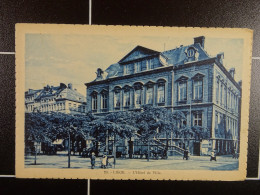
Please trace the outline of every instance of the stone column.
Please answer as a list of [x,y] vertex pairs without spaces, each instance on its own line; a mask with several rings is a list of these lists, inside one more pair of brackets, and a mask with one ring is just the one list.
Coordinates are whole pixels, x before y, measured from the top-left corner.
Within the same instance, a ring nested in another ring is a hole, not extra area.
[[97,97],[97,111],[98,113],[101,112],[101,96],[98,92]]
[[155,84],[153,86],[153,106],[157,105],[157,100],[158,90],[158,86],[159,85]]
[[123,110],[123,105],[124,107],[123,103],[124,105],[123,99],[124,101],[123,94],[123,90],[121,88],[120,93],[120,110]]

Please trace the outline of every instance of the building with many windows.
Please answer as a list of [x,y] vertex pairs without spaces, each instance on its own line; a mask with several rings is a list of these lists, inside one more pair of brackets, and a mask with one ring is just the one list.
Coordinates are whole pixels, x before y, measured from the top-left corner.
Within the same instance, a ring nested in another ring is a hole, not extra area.
[[82,114],[86,113],[86,98],[75,89],[73,89],[73,87],[71,83],[67,86],[61,82],[60,86],[55,86],[57,87],[47,85],[47,86],[42,89],[37,90],[29,89],[29,90],[25,92],[25,112],[58,112],[74,114]]
[[[149,105],[165,107],[173,111],[176,110],[181,111],[185,114],[186,118],[180,125],[189,127],[194,126],[200,126],[206,128],[210,131],[210,139],[199,142],[193,142],[187,147],[193,155],[199,155],[208,154],[212,149],[216,149],[219,154],[223,154],[232,153],[238,146],[239,136],[241,89],[242,82],[237,82],[234,80],[235,68],[227,70],[223,63],[224,54],[220,53],[216,56],[210,57],[204,49],[205,36],[194,38],[194,42],[190,45],[186,46],[182,46],[168,51],[160,52],[146,48],[141,46],[137,46],[117,63],[111,65],[104,71],[100,69],[97,70],[97,76],[95,80],[85,84],[87,87],[87,110],[97,114],[104,114],[117,111],[135,110],[140,108],[144,105]],[[178,145],[180,141],[178,138],[173,138],[173,144]]]

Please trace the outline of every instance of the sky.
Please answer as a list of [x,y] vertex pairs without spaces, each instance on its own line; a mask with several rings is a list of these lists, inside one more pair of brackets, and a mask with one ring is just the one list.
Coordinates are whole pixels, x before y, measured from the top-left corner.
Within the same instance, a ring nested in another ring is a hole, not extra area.
[[[96,73],[97,68],[106,69],[110,65],[118,62],[133,49],[138,45],[140,45],[157,51],[161,51],[173,49],[182,45],[189,45],[193,44],[193,37],[184,37],[180,38],[165,36],[124,36],[123,34],[118,36],[107,35],[59,34],[26,34],[25,51],[25,89],[40,89],[47,85],[57,86],[61,83],[72,83],[75,88],[86,97],[86,86],[83,84],[92,81],[96,78]],[[243,39],[238,39],[206,38],[205,39],[205,49],[209,55],[213,57],[220,52],[224,52],[224,65],[228,70],[234,66],[236,69],[235,80],[238,81],[242,79],[243,45]]]

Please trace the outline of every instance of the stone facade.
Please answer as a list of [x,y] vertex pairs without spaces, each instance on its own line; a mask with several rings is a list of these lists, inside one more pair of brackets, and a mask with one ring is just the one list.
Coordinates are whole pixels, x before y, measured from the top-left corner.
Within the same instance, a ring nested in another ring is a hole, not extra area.
[[[162,52],[152,50],[139,46],[134,49],[117,63],[110,66],[104,71],[98,69],[96,80],[86,84],[87,88],[87,110],[97,114],[106,114],[110,112],[139,109],[146,104],[165,107],[171,110],[178,110],[183,112],[186,116],[186,121],[181,125],[190,126],[198,125],[207,128],[210,132],[210,140],[203,140],[199,143],[192,142],[187,145],[187,142],[184,148],[189,148],[194,155],[199,155],[208,154],[212,149],[216,149],[219,154],[224,154],[231,153],[238,147],[239,133],[241,86],[234,79],[235,68],[227,71],[223,64],[223,52],[214,57],[210,57],[204,49],[205,37],[195,37],[193,44]],[[180,140],[176,138],[172,138],[172,143],[179,146]]]
[[73,114],[85,114],[87,110],[86,109],[86,98],[81,94],[74,89],[72,88],[72,84],[68,84],[68,86],[64,85],[66,84],[61,83],[60,86],[55,87],[47,85],[47,86],[42,89],[37,90],[29,89],[29,90],[25,92],[25,112],[59,112]]

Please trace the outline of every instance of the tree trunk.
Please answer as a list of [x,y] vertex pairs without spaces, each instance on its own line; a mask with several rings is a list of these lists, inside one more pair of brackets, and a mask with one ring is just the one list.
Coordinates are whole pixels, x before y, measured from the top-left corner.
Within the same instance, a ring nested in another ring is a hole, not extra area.
[[116,135],[114,132],[114,141],[113,148],[114,162],[114,167],[115,169],[116,161]]
[[71,150],[71,146],[70,133],[69,134],[68,139],[69,137],[68,146],[68,168],[70,168],[70,160]]
[[148,137],[148,147],[147,152],[148,150],[147,158],[148,163],[149,162],[150,154],[150,141]]
[[34,165],[36,165],[37,153],[37,145],[35,145],[35,154]]
[[108,144],[109,140],[108,135],[108,131],[106,131],[106,151],[108,155]]

